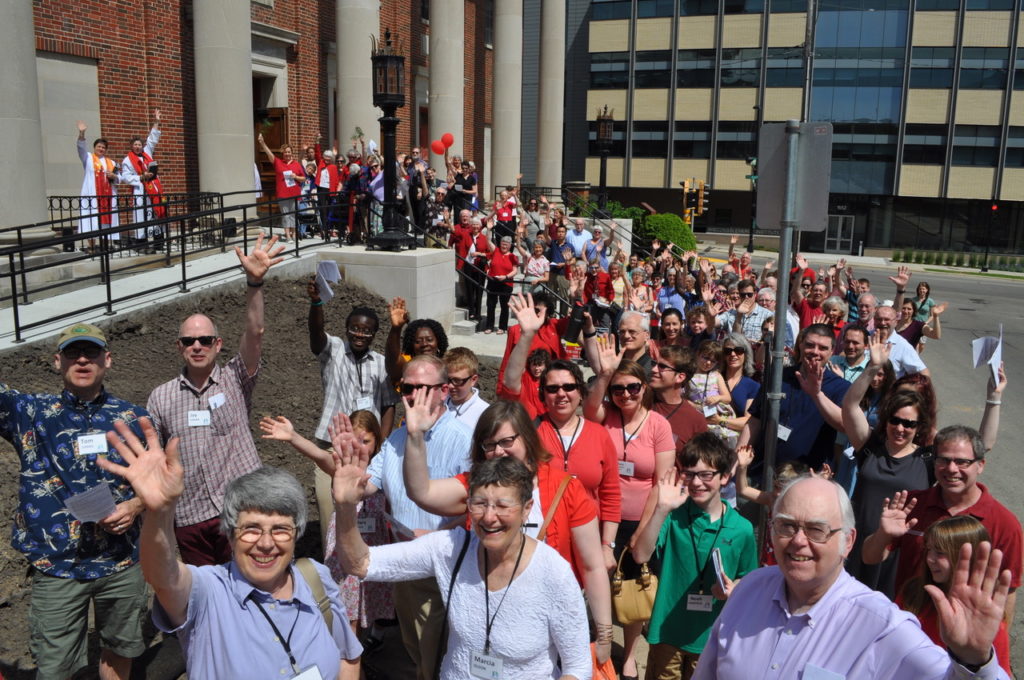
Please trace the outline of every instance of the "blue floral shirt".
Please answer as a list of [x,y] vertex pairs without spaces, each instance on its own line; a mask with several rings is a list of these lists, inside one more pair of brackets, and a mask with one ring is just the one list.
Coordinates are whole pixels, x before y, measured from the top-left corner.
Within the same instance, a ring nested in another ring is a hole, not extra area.
[[[116,504],[135,497],[130,485],[121,478],[101,470],[96,464],[96,454],[78,455],[78,435],[111,431],[116,420],[128,423],[137,436],[142,437],[138,419],[149,414],[142,408],[112,396],[104,390],[93,402],[84,403],[66,390],[60,394],[23,394],[0,382],[0,435],[12,443],[20,458],[19,507],[14,519],[11,545],[23,553],[36,569],[54,577],[90,580],[114,574],[134,565],[138,560],[139,521],[124,535],[109,534],[94,522],[82,523],[75,519],[65,506],[65,499],[106,481]],[[123,462],[115,450],[109,446],[108,459]]]

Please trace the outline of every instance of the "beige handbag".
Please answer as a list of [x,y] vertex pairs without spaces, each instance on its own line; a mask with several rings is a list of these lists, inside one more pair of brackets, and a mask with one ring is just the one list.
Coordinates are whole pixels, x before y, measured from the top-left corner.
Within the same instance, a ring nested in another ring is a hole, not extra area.
[[626,625],[632,623],[648,621],[651,617],[653,606],[656,596],[658,584],[657,576],[652,574],[646,562],[641,565],[641,575],[635,579],[624,581],[621,567],[623,558],[630,552],[628,547],[621,552],[611,583],[612,587],[612,601],[615,615],[620,624]]

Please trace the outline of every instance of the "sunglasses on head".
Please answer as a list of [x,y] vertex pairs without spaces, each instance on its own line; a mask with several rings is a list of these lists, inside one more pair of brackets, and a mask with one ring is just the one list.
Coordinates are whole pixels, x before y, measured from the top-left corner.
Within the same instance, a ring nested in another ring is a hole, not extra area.
[[641,382],[633,382],[635,383],[613,385],[609,386],[609,392],[614,396],[621,396],[627,392],[631,395],[635,396],[635,395],[639,394],[643,386]]
[[543,386],[543,390],[548,394],[556,394],[561,390],[567,393],[575,392],[579,386],[575,383],[565,383],[563,384],[547,384]]
[[186,347],[190,347],[197,341],[204,347],[210,347],[214,343],[218,336],[208,335],[204,336],[182,336],[178,339],[181,344]]
[[890,416],[887,422],[891,425],[901,425],[907,429],[915,429],[919,426],[919,421],[900,418],[896,416]]
[[428,385],[410,384],[403,382],[400,386],[400,391],[403,396],[411,396],[415,390],[422,388],[426,388],[428,392],[431,390],[444,387],[446,383]]

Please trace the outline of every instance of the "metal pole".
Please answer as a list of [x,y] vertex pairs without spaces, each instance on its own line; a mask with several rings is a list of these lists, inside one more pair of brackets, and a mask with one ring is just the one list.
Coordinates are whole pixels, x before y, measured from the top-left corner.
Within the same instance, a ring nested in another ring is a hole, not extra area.
[[786,124],[787,147],[785,199],[781,224],[782,229],[777,270],[779,274],[777,301],[775,313],[775,328],[769,389],[767,394],[768,404],[768,414],[763,424],[764,436],[764,480],[762,488],[768,490],[773,488],[775,462],[781,401],[784,396],[781,390],[785,351],[786,327],[790,288],[791,246],[794,229],[798,227],[796,216],[797,196],[797,162],[799,143],[800,126],[798,121],[791,119]]
[[989,272],[989,266],[990,244],[992,236],[992,230],[995,212],[990,206],[989,215],[984,259],[984,263],[980,270],[982,272]]

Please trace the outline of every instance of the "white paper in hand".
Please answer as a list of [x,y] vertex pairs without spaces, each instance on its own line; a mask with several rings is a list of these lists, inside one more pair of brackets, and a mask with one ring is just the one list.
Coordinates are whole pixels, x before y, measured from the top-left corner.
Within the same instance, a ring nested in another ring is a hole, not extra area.
[[988,364],[992,374],[993,380],[997,385],[999,381],[998,374],[999,367],[1002,361],[1003,335],[1003,331],[1002,324],[1000,324],[998,337],[988,336],[975,339],[972,343],[974,368],[977,368],[984,364]]
[[337,262],[332,260],[325,260],[319,262],[317,266],[316,283],[317,288],[321,301],[325,303],[330,301],[334,295],[333,290],[330,284],[337,283],[341,278],[340,272]]
[[107,482],[103,482],[83,492],[71,496],[65,500],[65,505],[75,518],[82,523],[89,522],[97,522],[105,518],[115,511],[116,505]]

